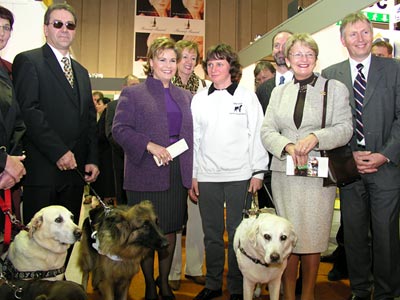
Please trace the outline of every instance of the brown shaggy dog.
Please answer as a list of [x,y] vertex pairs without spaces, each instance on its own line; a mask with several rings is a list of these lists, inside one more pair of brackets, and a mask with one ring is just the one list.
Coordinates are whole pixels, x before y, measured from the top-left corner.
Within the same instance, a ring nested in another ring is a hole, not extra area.
[[83,232],[80,250],[79,264],[83,272],[83,285],[86,290],[89,272],[92,272],[92,287],[99,290],[104,300],[126,300],[130,283],[133,277],[139,270],[141,260],[148,254],[150,249],[157,250],[167,246],[168,242],[162,234],[156,223],[157,218],[154,212],[153,207],[150,201],[144,201],[139,204],[131,207],[123,206],[118,206],[106,212],[102,207],[93,208],[89,213],[89,217],[85,219],[83,226]]

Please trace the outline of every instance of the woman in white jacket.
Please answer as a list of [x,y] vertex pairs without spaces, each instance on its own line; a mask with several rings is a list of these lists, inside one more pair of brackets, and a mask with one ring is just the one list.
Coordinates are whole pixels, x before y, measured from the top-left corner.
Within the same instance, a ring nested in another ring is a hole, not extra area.
[[226,226],[228,234],[228,267],[227,282],[231,300],[243,299],[243,281],[232,246],[234,233],[242,218],[242,212],[246,202],[249,207],[251,200],[251,195],[261,188],[263,173],[252,177],[255,171],[267,169],[268,161],[268,155],[261,142],[260,132],[263,116],[262,109],[254,92],[239,86],[236,81],[241,70],[237,55],[229,45],[220,44],[209,49],[203,66],[212,83],[211,87],[195,95],[192,102],[192,110],[194,126],[194,167],[192,188],[189,193],[192,199],[198,202],[203,225],[206,256],[206,286],[194,299],[199,300],[206,300],[221,296],[222,292],[222,278],[225,257],[223,236],[224,230],[224,203],[226,207]]

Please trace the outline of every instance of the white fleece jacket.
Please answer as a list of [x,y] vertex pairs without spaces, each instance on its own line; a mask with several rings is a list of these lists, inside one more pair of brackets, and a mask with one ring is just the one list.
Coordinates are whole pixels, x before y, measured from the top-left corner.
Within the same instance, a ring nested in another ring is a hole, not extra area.
[[[238,85],[233,96],[226,90],[216,90],[208,96],[208,89],[203,90],[194,96],[191,104],[194,124],[194,161],[193,178],[200,182],[226,182],[246,180],[251,178],[253,172],[260,170],[267,170],[268,160],[268,155],[261,142],[260,129],[264,118],[261,106],[255,93]],[[255,175],[262,180],[264,174]]]

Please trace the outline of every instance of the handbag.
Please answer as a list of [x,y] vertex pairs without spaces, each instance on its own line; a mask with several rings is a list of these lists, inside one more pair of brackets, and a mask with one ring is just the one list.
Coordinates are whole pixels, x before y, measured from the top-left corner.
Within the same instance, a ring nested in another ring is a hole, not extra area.
[[[321,156],[329,158],[329,164],[328,177],[323,179],[323,186],[333,186],[342,187],[354,182],[361,178],[357,168],[350,145],[348,143],[345,145],[334,149],[328,150],[320,150]],[[326,119],[326,115],[328,84],[328,80],[326,80],[324,88],[323,111],[321,128],[325,128]]]

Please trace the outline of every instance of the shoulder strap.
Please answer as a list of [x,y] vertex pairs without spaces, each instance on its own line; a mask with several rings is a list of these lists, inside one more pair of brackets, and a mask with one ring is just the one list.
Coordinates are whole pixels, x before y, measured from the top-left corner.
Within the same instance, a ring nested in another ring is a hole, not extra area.
[[325,82],[323,96],[323,108],[322,119],[321,128],[325,128],[326,120],[326,116],[327,102],[328,84],[329,79],[328,78]]
[[204,79],[201,79],[202,85],[204,89],[206,87],[206,83]]

